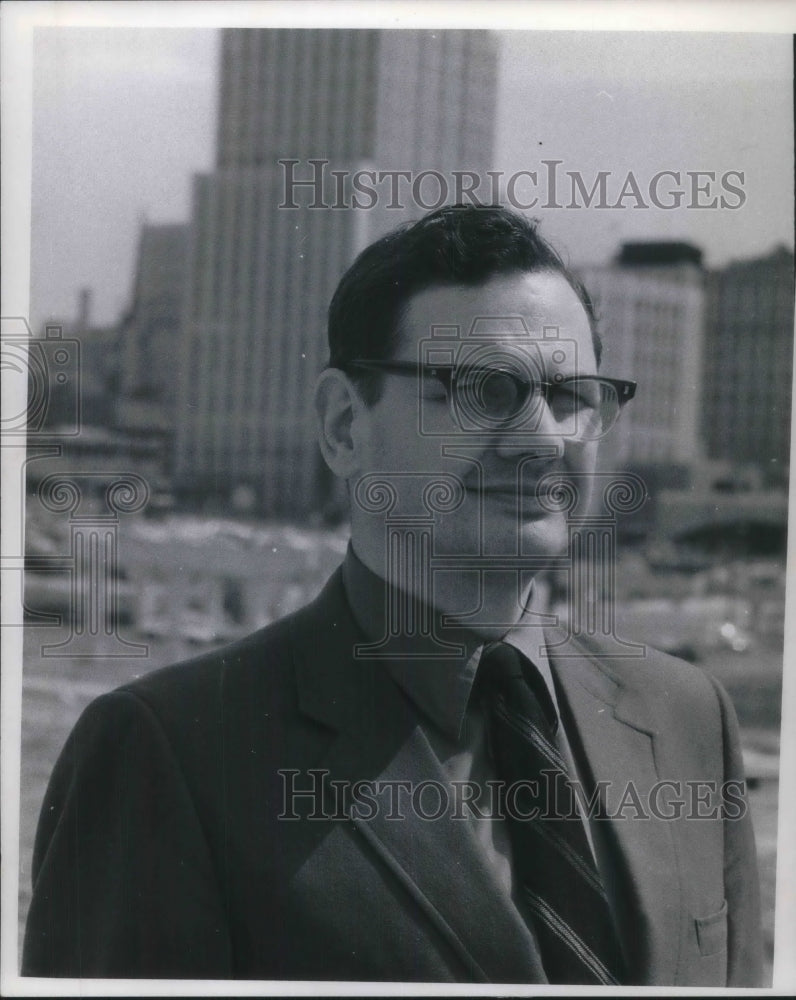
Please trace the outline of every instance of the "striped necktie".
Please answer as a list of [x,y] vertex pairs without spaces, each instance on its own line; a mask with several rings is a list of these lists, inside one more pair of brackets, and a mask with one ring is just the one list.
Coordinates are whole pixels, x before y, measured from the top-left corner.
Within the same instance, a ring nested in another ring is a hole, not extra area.
[[619,985],[622,974],[621,955],[608,903],[568,778],[567,767],[554,739],[557,722],[551,696],[538,670],[513,647],[503,642],[486,646],[479,667],[478,684],[486,705],[491,750],[503,791],[503,803],[512,846],[514,872],[520,904],[537,937],[549,983]]

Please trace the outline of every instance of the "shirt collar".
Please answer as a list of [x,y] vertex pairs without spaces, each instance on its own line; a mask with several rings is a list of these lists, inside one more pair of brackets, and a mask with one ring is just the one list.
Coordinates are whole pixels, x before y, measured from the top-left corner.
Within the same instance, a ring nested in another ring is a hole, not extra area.
[[[389,655],[385,662],[391,677],[441,732],[454,741],[458,741],[480,658],[484,647],[484,640],[471,631],[460,627],[443,626],[440,615],[429,610],[427,621],[434,621],[433,636],[405,635],[392,638],[385,648]],[[384,580],[367,567],[357,556],[350,542],[342,569],[344,587],[354,618],[369,642],[378,643],[387,636],[387,586]],[[548,688],[557,712],[558,708],[551,671],[544,645],[544,637],[538,624],[531,627],[521,622],[507,633],[503,640],[511,644],[536,665]],[[440,655],[444,650],[439,640],[459,647],[456,656]]]
[[531,625],[521,622],[507,633],[503,640],[518,649],[537,669],[549,691],[556,714],[560,719],[560,712],[551,667],[547,653],[545,636],[541,627],[537,624]]

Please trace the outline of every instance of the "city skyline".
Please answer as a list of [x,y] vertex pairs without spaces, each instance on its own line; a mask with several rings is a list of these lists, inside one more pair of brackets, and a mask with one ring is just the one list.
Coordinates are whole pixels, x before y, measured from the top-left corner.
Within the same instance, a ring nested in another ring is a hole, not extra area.
[[[500,37],[496,32],[285,29],[224,31],[222,38],[213,165],[193,174],[193,203],[182,223],[139,223],[142,252],[136,267],[150,274],[146,295],[137,287],[120,316],[118,351],[124,354],[114,421],[119,432],[159,433],[180,502],[230,500],[245,492],[235,508],[301,515],[335,506],[315,444],[311,385],[325,363],[325,312],[335,284],[359,249],[396,223],[454,198],[435,192],[435,183],[475,187],[480,204],[499,200],[521,210],[533,206],[548,234],[556,219],[568,216],[631,218],[651,209],[676,220],[654,236],[655,225],[629,240],[621,224],[605,231],[623,236],[620,244],[587,251],[587,262],[568,256],[596,300],[609,358],[618,373],[648,386],[605,456],[613,464],[660,462],[693,464],[708,456],[700,431],[700,392],[704,371],[704,277],[717,271],[703,250],[711,227],[705,223],[700,240],[679,240],[686,215],[730,218],[756,196],[744,169],[700,170],[701,161],[687,161],[689,169],[659,169],[664,160],[590,157],[587,169],[577,169],[573,150],[539,151],[536,169],[517,168],[494,152]],[[616,101],[630,81],[641,77],[638,46],[605,34],[586,43],[584,63],[576,68],[571,59],[580,44],[524,33],[522,39],[567,55],[548,87],[595,84],[596,55],[623,50],[629,61],[612,70],[612,95],[601,89],[596,98]],[[620,256],[631,245],[687,248],[690,266],[626,270]],[[143,249],[155,231],[172,232],[185,246],[151,255]],[[159,272],[186,252],[184,289],[166,276],[161,291]],[[786,468],[786,437],[771,456]],[[778,390],[776,407],[789,407],[789,386]],[[504,69],[515,39],[502,38]],[[157,388],[150,376],[169,370],[168,382]],[[386,171],[387,183],[375,182],[377,171]],[[672,39],[655,42],[663,52]]]
[[[605,263],[625,239],[680,237],[701,245],[708,267],[770,252],[792,233],[790,94],[790,45],[784,36],[719,36],[501,32],[495,164],[508,175],[540,166],[542,160],[561,161],[559,170],[580,173],[588,190],[601,170],[608,171],[614,197],[630,171],[644,184],[659,170],[742,171],[747,199],[739,211],[634,210],[632,198],[614,213],[591,208],[529,212],[542,218],[544,230],[579,264]],[[134,256],[142,217],[153,223],[187,222],[191,174],[210,168],[215,154],[215,89],[217,85],[218,32],[207,29],[70,29],[44,29],[34,42],[34,131],[31,317],[34,327],[50,316],[65,319],[75,314],[79,287],[93,288],[97,322],[115,322],[130,300]],[[516,188],[524,199],[530,182]],[[92,174],[86,169],[86,156],[96,167]]]

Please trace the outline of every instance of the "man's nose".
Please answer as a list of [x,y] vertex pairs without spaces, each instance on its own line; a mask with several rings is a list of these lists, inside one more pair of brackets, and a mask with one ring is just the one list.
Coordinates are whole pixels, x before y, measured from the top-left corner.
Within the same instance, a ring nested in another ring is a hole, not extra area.
[[529,418],[517,424],[508,423],[496,432],[497,437],[496,446],[498,453],[505,456],[514,455],[529,456],[552,460],[563,456],[566,442],[561,423],[555,418],[546,400],[540,400],[539,406]]

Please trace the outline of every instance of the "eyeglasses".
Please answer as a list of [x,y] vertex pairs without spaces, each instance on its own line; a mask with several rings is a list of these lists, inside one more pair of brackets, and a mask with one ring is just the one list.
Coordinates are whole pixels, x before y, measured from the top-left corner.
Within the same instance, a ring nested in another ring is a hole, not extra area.
[[558,433],[581,440],[595,440],[605,435],[614,425],[623,406],[635,396],[636,382],[597,375],[555,375],[551,381],[535,378],[525,365],[436,365],[405,361],[355,359],[342,367],[385,372],[398,375],[435,378],[443,386],[454,417],[461,428],[482,432],[521,424],[524,432],[535,430],[541,415],[541,401],[546,403],[558,425]]

